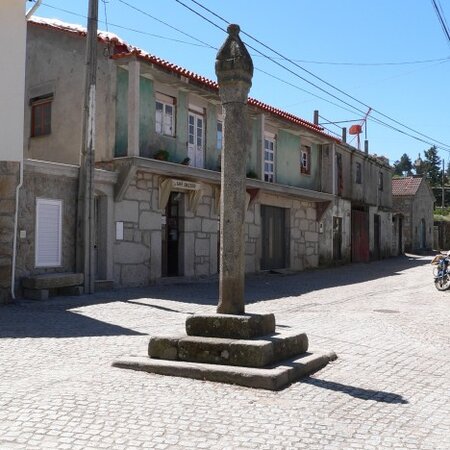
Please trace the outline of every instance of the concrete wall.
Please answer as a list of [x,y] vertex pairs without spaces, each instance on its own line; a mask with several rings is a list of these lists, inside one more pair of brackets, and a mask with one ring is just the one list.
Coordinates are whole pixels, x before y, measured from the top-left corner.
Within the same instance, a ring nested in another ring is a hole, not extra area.
[[23,110],[25,67],[26,31],[25,2],[16,0],[1,0],[0,5],[0,42],[4,43],[3,48],[3,67],[0,73],[0,96],[1,100],[0,115],[0,161],[23,161]]
[[[28,23],[25,119],[25,154],[28,158],[72,164],[79,164],[80,159],[84,82],[85,38],[55,30],[47,29]],[[107,47],[99,42],[97,55],[98,59],[97,85],[96,134],[96,161],[107,161],[111,159],[114,145],[115,127],[115,79],[116,75],[115,64],[105,54]],[[51,122],[52,132],[47,136],[30,137],[31,110],[30,99],[46,94],[53,94]]]

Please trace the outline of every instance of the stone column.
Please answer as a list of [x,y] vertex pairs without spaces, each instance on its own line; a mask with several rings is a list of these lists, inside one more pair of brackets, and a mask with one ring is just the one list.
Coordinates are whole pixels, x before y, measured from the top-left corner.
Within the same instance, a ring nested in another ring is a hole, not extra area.
[[228,28],[228,36],[225,42],[217,54],[215,68],[219,86],[219,93],[222,103],[224,119],[224,145],[221,158],[221,169],[220,238],[221,249],[220,258],[219,301],[217,312],[227,314],[241,314],[245,313],[244,288],[245,273],[244,230],[246,195],[245,187],[247,154],[250,136],[247,109],[247,99],[253,74],[253,64],[250,56],[239,36],[240,26],[231,24]]

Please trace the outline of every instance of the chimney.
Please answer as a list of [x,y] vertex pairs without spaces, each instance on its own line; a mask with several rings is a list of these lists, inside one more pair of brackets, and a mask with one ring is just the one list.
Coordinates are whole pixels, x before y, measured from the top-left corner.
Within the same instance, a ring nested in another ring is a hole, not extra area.
[[314,110],[314,116],[313,123],[316,125],[320,124],[319,123],[319,112],[318,110]]

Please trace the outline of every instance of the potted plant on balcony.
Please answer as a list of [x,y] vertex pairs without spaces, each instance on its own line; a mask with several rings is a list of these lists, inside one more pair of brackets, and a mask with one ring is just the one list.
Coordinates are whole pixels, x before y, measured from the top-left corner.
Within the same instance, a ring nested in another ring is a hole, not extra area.
[[169,152],[165,150],[158,150],[153,156],[154,159],[165,161],[168,161],[169,157]]

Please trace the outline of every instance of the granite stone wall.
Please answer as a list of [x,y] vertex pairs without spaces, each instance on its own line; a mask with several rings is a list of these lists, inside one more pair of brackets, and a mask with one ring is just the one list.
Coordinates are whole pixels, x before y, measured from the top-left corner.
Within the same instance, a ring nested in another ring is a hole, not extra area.
[[19,180],[20,162],[0,161],[0,304],[8,302],[10,299],[13,244],[15,205],[15,193]]
[[[16,282],[20,284],[20,279],[26,276],[52,272],[75,272],[76,219],[76,209],[78,182],[76,169],[71,176],[58,174],[56,171],[52,174],[26,167],[24,174],[24,180],[19,199],[19,232],[22,231],[22,237],[18,236],[17,247]],[[58,200],[62,200],[62,262],[60,267],[35,267],[36,198],[42,198]]]

